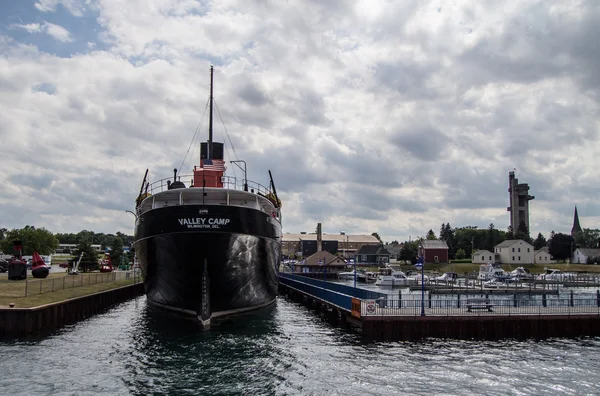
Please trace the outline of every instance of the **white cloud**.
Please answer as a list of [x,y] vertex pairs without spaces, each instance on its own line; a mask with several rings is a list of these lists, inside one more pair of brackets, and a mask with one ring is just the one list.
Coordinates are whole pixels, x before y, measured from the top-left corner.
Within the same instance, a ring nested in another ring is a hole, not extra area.
[[63,27],[59,25],[54,24],[47,22],[42,23],[44,24],[35,23],[20,25],[13,25],[13,27],[21,28],[26,30],[30,33],[45,33],[49,35],[55,39],[62,42],[70,42],[74,41],[74,40],[69,31]]
[[[578,8],[560,8],[562,2],[537,1],[522,8],[503,1],[491,7],[459,1],[447,6],[432,2],[361,2],[354,5],[345,1],[239,1],[101,0],[97,5],[99,26],[89,26],[104,37],[104,51],[88,45],[90,52],[62,59],[10,40],[0,40],[0,102],[6,122],[0,123],[1,155],[6,164],[0,182],[8,186],[0,195],[1,213],[13,213],[0,221],[11,227],[42,223],[54,232],[88,230],[131,233],[131,219],[123,210],[130,209],[147,166],[153,178],[168,177],[173,167],[179,167],[207,102],[209,64],[216,63],[215,98],[239,156],[247,161],[251,179],[266,181],[266,171],[271,169],[284,204],[284,228],[286,232],[312,231],[320,221],[327,232],[378,232],[386,239],[407,239],[439,228],[440,224],[508,227],[508,171],[516,167],[519,180],[531,184],[531,232],[570,231],[573,206],[577,203],[583,227],[600,228],[599,188],[597,183],[600,97],[600,50],[593,44],[600,33],[600,6],[591,1]],[[31,32],[46,32],[62,42],[79,38],[46,23],[20,26]],[[55,11],[57,1],[38,1],[38,10]],[[222,140],[223,127],[217,117],[215,136]],[[54,94],[35,88],[41,86],[54,86]],[[84,3],[62,1],[77,10]]]
[[55,12],[59,4],[66,8],[71,14],[78,17],[82,16],[85,9],[82,1],[78,0],[38,0],[35,4],[36,9],[42,12]]
[[74,40],[68,30],[58,25],[46,22],[44,26],[47,34],[58,40],[62,42],[70,42]]

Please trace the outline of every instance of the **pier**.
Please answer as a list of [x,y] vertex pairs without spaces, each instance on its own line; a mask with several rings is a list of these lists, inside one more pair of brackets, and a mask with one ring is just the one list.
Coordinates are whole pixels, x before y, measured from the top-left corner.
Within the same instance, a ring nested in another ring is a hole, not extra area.
[[332,321],[356,327],[367,340],[411,340],[430,337],[465,339],[535,338],[587,336],[600,335],[600,292],[596,291],[595,296],[582,298],[571,293],[567,298],[558,298],[557,293],[544,293],[538,301],[523,299],[521,293],[508,293],[504,290],[502,300],[491,300],[487,297],[477,298],[465,293],[457,293],[454,299],[431,300],[431,296],[422,300],[402,300],[399,296],[392,298],[386,294],[292,274],[279,273],[279,292],[289,298],[316,310]]

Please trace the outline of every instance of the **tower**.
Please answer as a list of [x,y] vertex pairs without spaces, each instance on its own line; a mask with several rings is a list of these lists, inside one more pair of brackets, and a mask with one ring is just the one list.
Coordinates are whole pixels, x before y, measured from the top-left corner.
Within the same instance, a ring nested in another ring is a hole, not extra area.
[[509,186],[508,190],[509,194],[509,200],[510,206],[506,208],[510,213],[510,224],[514,233],[518,230],[521,223],[524,223],[528,233],[529,231],[529,201],[534,199],[534,196],[529,195],[529,185],[525,183],[519,184],[514,171],[509,171]]
[[571,231],[571,235],[574,239],[578,233],[582,232],[582,228],[581,228],[579,220],[578,215],[577,207],[575,205],[574,215],[573,226]]

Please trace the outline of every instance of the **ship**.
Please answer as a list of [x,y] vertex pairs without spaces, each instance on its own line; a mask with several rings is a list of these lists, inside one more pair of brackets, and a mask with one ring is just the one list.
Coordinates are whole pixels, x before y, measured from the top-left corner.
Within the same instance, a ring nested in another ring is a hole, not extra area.
[[149,305],[176,312],[196,319],[207,329],[212,320],[268,306],[275,302],[278,288],[278,273],[281,257],[282,223],[282,204],[275,187],[271,170],[268,170],[269,182],[267,186],[248,180],[246,161],[235,159],[228,162],[240,170],[240,178],[224,174],[227,169],[223,154],[224,143],[213,141],[213,87],[214,67],[210,66],[210,93],[208,101],[208,140],[200,143],[200,162],[194,166],[192,175],[180,175],[175,168],[172,177],[151,181],[146,170],[135,205],[134,253],[141,269],[146,297]]

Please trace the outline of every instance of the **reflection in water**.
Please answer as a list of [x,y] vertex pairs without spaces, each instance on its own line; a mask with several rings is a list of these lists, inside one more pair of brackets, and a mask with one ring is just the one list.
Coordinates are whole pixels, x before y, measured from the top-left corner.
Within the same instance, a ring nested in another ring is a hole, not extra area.
[[109,311],[41,338],[4,342],[0,345],[0,387],[2,394],[20,395],[340,395],[444,394],[449,395],[481,394],[492,395],[521,394],[539,395],[570,394],[600,394],[600,385],[596,379],[600,371],[600,339],[484,342],[443,340],[428,340],[421,342],[362,343],[359,336],[331,326],[301,306],[279,298],[276,305],[217,323],[208,331],[203,331],[192,321],[148,308],[143,297],[119,306]]

